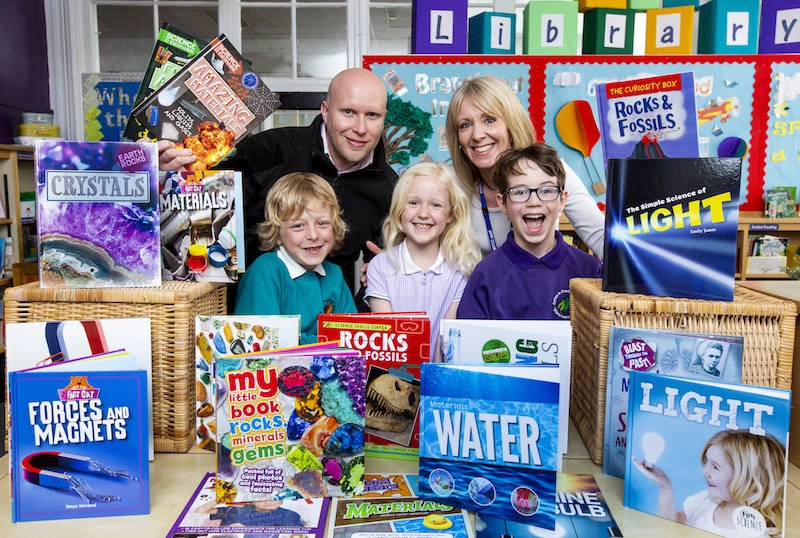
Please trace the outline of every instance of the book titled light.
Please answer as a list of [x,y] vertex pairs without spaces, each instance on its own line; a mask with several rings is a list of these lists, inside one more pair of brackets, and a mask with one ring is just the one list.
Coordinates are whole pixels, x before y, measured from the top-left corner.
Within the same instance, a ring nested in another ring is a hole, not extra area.
[[[677,204],[671,207],[660,207],[651,212],[647,211],[626,217],[629,235],[637,235],[642,233],[661,232],[674,228],[679,229],[684,227],[687,219],[690,226],[698,226],[702,224],[701,215],[701,208],[710,210],[711,224],[725,222],[725,217],[723,204],[731,201],[731,195],[728,191],[700,200],[692,200],[684,210],[684,204]],[[639,206],[626,208],[627,213],[634,213],[639,211]],[[703,194],[704,188],[697,192]]]

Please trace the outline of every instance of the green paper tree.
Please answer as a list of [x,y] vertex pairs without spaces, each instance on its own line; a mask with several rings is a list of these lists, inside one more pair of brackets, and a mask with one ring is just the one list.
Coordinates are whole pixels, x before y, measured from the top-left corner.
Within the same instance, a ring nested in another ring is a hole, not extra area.
[[417,157],[423,154],[428,148],[427,138],[433,134],[433,128],[431,122],[431,114],[408,102],[390,94],[387,103],[387,113],[383,133],[385,147],[388,164],[398,164],[409,165],[411,157]]

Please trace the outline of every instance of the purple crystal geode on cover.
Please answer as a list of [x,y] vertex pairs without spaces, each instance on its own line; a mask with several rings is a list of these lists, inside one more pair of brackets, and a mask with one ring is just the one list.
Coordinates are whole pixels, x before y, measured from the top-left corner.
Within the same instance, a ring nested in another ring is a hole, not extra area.
[[40,283],[41,287],[70,287],[75,288],[161,286],[158,180],[158,156],[156,143],[140,143],[41,141],[36,144],[35,160],[37,193],[37,219],[39,239]]

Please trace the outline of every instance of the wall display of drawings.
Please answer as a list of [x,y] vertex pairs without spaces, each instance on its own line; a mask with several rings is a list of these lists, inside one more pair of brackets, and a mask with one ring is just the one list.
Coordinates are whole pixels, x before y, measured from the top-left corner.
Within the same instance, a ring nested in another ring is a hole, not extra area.
[[83,88],[84,140],[89,141],[120,141],[133,107],[134,100],[141,83],[141,73],[83,73],[82,78]]
[[689,71],[694,71],[701,157],[735,156],[744,158],[740,198],[742,211],[764,211],[763,191],[773,186],[794,184],[793,170],[800,155],[800,107],[794,104],[800,94],[800,56],[792,55],[602,56],[565,56],[559,57],[470,55],[448,56],[415,55],[411,56],[364,56],[364,65],[385,80],[389,97],[387,155],[394,149],[392,141],[400,141],[402,154],[396,154],[389,159],[398,171],[413,163],[426,160],[451,162],[444,135],[447,108],[454,92],[465,79],[490,74],[506,80],[528,110],[539,138],[556,148],[568,164],[576,171],[602,208],[606,194],[592,186],[603,178],[602,148],[598,142],[594,147],[578,148],[567,144],[557,131],[555,117],[565,104],[575,101],[588,101],[596,121],[597,106],[594,84]]

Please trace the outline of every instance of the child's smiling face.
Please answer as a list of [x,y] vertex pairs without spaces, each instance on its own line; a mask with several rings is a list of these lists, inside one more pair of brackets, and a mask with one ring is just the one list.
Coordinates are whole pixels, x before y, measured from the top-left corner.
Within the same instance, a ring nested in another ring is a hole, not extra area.
[[[513,202],[507,194],[498,193],[498,202],[503,211],[508,215],[512,225],[515,242],[523,249],[538,258],[542,257],[555,247],[555,227],[560,213],[563,209],[567,198],[567,193],[563,190],[555,200],[543,202],[535,192],[531,192],[528,200],[524,202]],[[521,187],[531,189],[536,189],[547,186],[557,188],[557,178],[550,176],[535,163],[529,160],[522,160],[518,165],[523,174],[509,176],[507,183],[510,190]]]
[[706,450],[705,461],[703,468],[703,474],[707,481],[709,497],[714,500],[729,502],[734,502],[733,496],[730,492],[729,487],[731,482],[734,477],[734,471],[721,448],[717,444],[713,444]]
[[282,223],[279,232],[280,243],[294,260],[307,270],[311,270],[323,262],[332,249],[334,244],[333,215],[330,207],[317,203],[312,202],[307,205],[303,213]]
[[400,224],[407,237],[407,241],[423,247],[433,243],[437,244],[448,223],[452,221],[450,198],[447,188],[436,178],[426,175],[422,175],[411,179],[405,205],[400,218]]

